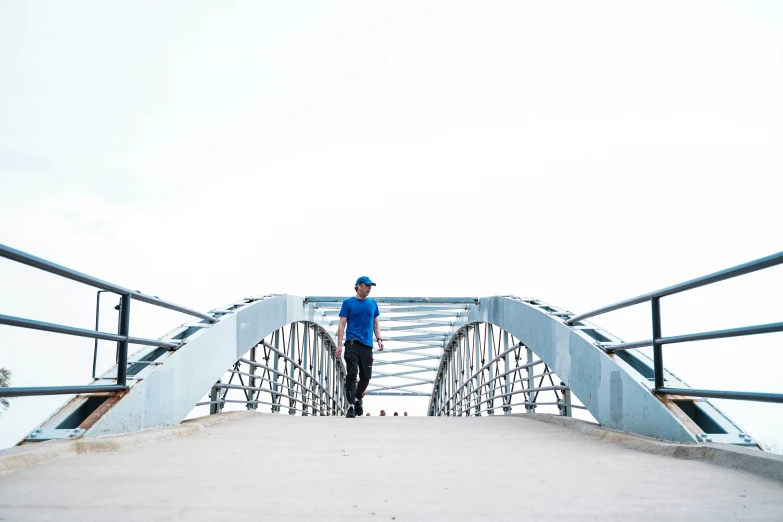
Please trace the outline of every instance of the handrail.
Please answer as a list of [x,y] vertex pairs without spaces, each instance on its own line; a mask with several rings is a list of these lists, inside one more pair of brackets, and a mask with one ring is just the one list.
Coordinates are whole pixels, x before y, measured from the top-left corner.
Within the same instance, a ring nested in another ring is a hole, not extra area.
[[658,338],[653,341],[652,339],[628,343],[611,344],[609,343],[599,343],[600,347],[608,352],[633,349],[642,347],[651,346],[655,343],[663,345],[706,340],[753,335],[768,333],[774,333],[783,331],[783,322],[779,323],[773,323],[748,327],[744,327],[675,336]]
[[0,314],[0,324],[38,330],[96,339],[120,342],[124,341],[133,344],[162,347],[174,349],[178,348],[181,343],[167,341],[147,339],[95,331],[26,319]]
[[783,403],[783,394],[755,392],[668,388],[664,386],[662,354],[662,345],[779,332],[783,331],[783,323],[775,323],[666,337],[661,336],[660,298],[665,297],[775,266],[783,264],[783,251],[774,254],[701,277],[603,307],[570,318],[564,321],[566,325],[573,326],[580,321],[592,317],[648,301],[651,303],[652,321],[652,339],[625,343],[595,343],[599,347],[608,353],[648,346],[653,346],[654,392],[661,394],[714,398],[761,401]]
[[[91,338],[117,342],[117,367],[116,384],[106,385],[39,387],[11,387],[0,389],[0,397],[7,397],[123,391],[127,390],[128,344],[135,344],[164,347],[174,351],[183,343],[130,337],[130,304],[132,299],[200,318],[211,324],[217,322],[218,318],[108,282],[19,250],[0,243],[0,256],[13,261],[81,283],[120,295],[118,334],[112,334],[98,331],[97,318],[95,331],[0,314],[0,325],[5,325]],[[95,361],[93,361],[93,378],[95,378]]]
[[654,298],[660,298],[711,284],[778,265],[783,264],[783,251],[775,254],[701,277],[655,291],[594,310],[571,318],[564,322],[571,327],[577,322],[585,319],[648,301]]
[[0,389],[0,397],[15,397],[64,394],[69,395],[83,393],[95,393],[124,391],[128,390],[128,386],[110,385],[88,385],[84,386],[67,386],[45,387],[22,387],[4,388]]
[[714,390],[708,390],[684,388],[663,388],[657,392],[664,394],[724,399],[749,400],[759,402],[766,402],[783,403],[783,394],[779,394],[758,392],[741,392]]
[[201,318],[211,323],[217,322],[216,318],[188,308],[151,296],[116,285],[99,279],[19,250],[0,244],[0,256],[47,272],[91,286],[112,292],[121,295],[127,295],[133,299]]

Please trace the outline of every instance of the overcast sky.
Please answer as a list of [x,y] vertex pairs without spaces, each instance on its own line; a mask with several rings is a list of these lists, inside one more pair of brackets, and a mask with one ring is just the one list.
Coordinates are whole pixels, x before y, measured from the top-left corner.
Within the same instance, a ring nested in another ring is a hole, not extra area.
[[[348,295],[358,274],[377,281],[376,295],[463,296],[510,294],[535,297],[578,313],[781,250],[778,179],[783,169],[783,5],[779,2],[456,2],[10,2],[0,0],[0,242],[119,284],[202,310],[256,294]],[[694,387],[781,392],[782,334],[665,348],[665,365]],[[779,296],[783,269],[774,269],[663,301],[664,335],[783,320]],[[92,342],[0,326],[0,364],[14,371],[13,385],[79,384],[90,381]],[[0,259],[0,313],[93,328],[95,291]],[[783,405],[722,401],[718,405],[757,438],[783,447]],[[55,398],[16,399],[0,419],[0,448],[14,443],[64,400]],[[593,321],[628,341],[649,338],[649,307],[638,307]],[[157,337],[187,318],[134,304],[132,334]]]

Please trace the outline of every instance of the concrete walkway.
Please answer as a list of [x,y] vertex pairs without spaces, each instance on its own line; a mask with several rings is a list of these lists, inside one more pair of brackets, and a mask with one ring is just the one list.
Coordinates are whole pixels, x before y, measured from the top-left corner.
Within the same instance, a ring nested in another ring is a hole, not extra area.
[[319,520],[394,520],[398,521],[563,519],[570,520],[783,520],[783,483],[700,461],[684,460],[637,451],[560,426],[519,417],[445,418],[403,417],[335,418],[256,415],[204,428],[194,434],[141,446],[50,461],[34,467],[0,475],[0,521],[126,521]]

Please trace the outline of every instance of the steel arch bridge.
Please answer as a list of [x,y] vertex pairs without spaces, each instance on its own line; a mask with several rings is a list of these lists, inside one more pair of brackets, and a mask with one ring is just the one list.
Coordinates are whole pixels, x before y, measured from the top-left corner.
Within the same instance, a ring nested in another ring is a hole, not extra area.
[[[606,353],[600,343],[620,343],[616,337],[587,321],[566,324],[575,314],[536,300],[503,295],[481,298],[378,298],[384,336],[389,342],[384,352],[375,351],[375,369],[368,395],[429,396],[428,415],[487,415],[535,411],[538,406],[555,405],[563,415],[570,415],[572,408],[585,407],[604,427],[672,441],[697,441],[705,431],[713,441],[753,445],[751,439],[740,437],[741,429],[707,401],[684,397],[660,397],[653,392],[653,362],[642,354]],[[130,356],[127,365],[128,390],[121,393],[81,393],[65,404],[28,435],[26,442],[126,433],[180,423],[196,405],[209,405],[211,414],[220,412],[227,403],[244,403],[251,410],[263,405],[275,412],[306,415],[343,415],[345,371],[341,359],[335,357],[337,315],[342,298],[269,295],[248,298],[210,311],[204,318],[188,322],[161,337],[157,346],[145,346]],[[90,384],[97,388],[117,381],[117,364]],[[665,371],[666,383],[687,388],[675,375]],[[581,405],[570,402],[572,393]]]
[[[666,337],[661,334],[660,300],[664,297],[782,264],[783,252],[779,253],[578,315],[538,300],[506,296],[448,298],[406,297],[377,298],[388,348],[375,354],[375,372],[367,394],[428,397],[428,416],[496,415],[556,406],[561,415],[571,415],[573,408],[584,408],[604,427],[676,442],[716,442],[753,446],[757,443],[706,398],[722,398],[783,403],[783,394],[693,389],[663,366],[663,345],[783,331],[783,322]],[[0,398],[58,394],[75,395],[26,436],[20,444],[56,439],[104,436],[179,424],[198,405],[209,405],[211,414],[219,412],[229,403],[239,403],[252,410],[262,405],[293,415],[342,415],[345,411],[345,370],[341,359],[335,356],[335,336],[342,297],[301,297],[283,294],[252,297],[203,313],[116,285],[0,244],[0,256],[98,289],[95,331],[0,314],[0,324],[95,339],[92,382],[84,386],[0,388]],[[651,304],[652,339],[625,343],[586,319],[647,301]],[[135,300],[196,317],[156,340],[130,336],[130,307]],[[99,331],[98,313],[102,291],[119,295],[117,334]],[[94,372],[99,340],[116,342],[116,364],[99,376]],[[645,346],[653,347],[653,358],[633,349]],[[143,346],[129,357],[130,344]]]

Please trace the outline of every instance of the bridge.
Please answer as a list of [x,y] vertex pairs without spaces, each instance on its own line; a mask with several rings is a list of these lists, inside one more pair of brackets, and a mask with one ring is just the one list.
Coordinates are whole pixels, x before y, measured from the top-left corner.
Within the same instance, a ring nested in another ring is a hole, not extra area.
[[[335,354],[337,315],[343,296],[254,295],[204,313],[117,285],[0,244],[0,256],[97,288],[119,298],[117,333],[89,330],[0,314],[0,324],[92,339],[116,342],[116,363],[85,385],[1,388],[0,397],[60,394],[71,397],[10,450],[0,453],[0,513],[16,520],[48,517],[103,520],[109,512],[132,502],[140,512],[161,518],[212,518],[245,511],[204,500],[216,496],[243,501],[264,491],[266,513],[282,518],[506,518],[521,512],[554,516],[658,518],[664,512],[679,516],[775,519],[783,510],[783,459],[762,451],[757,441],[710,402],[710,397],[783,403],[783,394],[694,389],[663,366],[664,345],[783,331],[783,322],[668,337],[661,336],[660,299],[783,263],[783,252],[579,315],[540,300],[509,295],[478,297],[377,297],[387,348],[375,353],[374,376],[367,395],[428,398],[426,417],[345,419],[345,367]],[[640,303],[650,303],[652,335],[648,340],[625,342],[587,319]],[[129,334],[133,300],[177,311],[193,318],[157,339],[135,338]],[[210,417],[183,422],[196,406],[209,406]],[[34,500],[27,492],[32,483],[57,494]],[[579,409],[595,423],[570,418]],[[245,414],[224,413],[229,406],[245,408]],[[691,495],[682,496],[683,477],[687,477]],[[604,491],[626,491],[607,501]],[[636,349],[651,345],[653,358]],[[108,485],[113,482],[129,486],[120,492]],[[59,457],[96,452],[72,460]],[[661,497],[674,502],[662,507]]]

